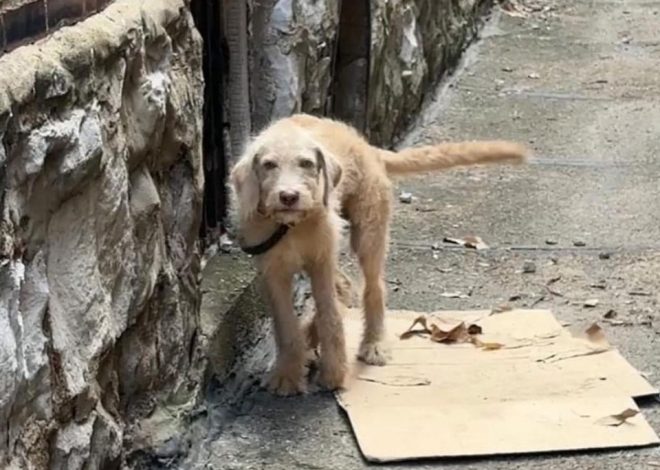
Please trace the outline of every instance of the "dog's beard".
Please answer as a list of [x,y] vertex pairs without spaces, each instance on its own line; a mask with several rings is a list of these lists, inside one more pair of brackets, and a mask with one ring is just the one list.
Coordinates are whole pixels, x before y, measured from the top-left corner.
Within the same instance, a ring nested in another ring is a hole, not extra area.
[[271,218],[275,221],[280,224],[289,225],[294,225],[300,222],[306,218],[307,214],[307,210],[276,210],[271,213]]

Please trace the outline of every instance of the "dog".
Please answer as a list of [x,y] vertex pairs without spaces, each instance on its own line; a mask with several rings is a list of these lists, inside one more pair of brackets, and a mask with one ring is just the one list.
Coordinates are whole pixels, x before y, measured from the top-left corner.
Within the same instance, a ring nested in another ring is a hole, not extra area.
[[[347,371],[347,357],[339,297],[338,250],[342,217],[350,223],[350,245],[358,260],[363,276],[362,307],[364,311],[364,331],[357,358],[367,364],[380,366],[387,362],[388,354],[384,342],[384,317],[386,306],[384,275],[392,207],[392,176],[435,171],[457,166],[503,162],[520,163],[526,159],[527,148],[514,142],[494,141],[447,143],[390,151],[372,146],[353,128],[341,122],[304,114],[297,114],[276,121],[256,136],[231,170],[229,179],[239,244],[245,251],[254,255],[263,280],[274,323],[277,357],[266,384],[270,391],[280,395],[304,393],[307,387],[307,360],[310,340],[320,345],[318,382],[323,389],[334,390],[344,388]],[[305,271],[310,277],[316,313],[306,336],[294,309],[292,297],[293,275]]]

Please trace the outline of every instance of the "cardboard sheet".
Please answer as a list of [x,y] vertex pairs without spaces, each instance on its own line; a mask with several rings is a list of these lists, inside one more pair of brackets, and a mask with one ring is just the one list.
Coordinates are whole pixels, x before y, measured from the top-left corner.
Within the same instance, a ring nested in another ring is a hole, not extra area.
[[[488,312],[445,312],[425,313],[402,311],[388,312],[387,323],[392,358],[386,367],[376,367],[353,363],[348,389],[337,394],[338,402],[347,413],[362,452],[367,460],[381,462],[436,457],[488,455],[641,446],[660,443],[659,438],[640,413],[621,422],[610,417],[626,410],[639,410],[632,398],[656,394],[658,390],[650,384],[612,347],[574,336],[561,326],[548,310],[514,310],[493,315]],[[500,350],[483,350],[471,344],[439,344],[426,337],[398,338],[420,314],[436,324],[476,323],[483,328],[480,340],[504,345]],[[363,325],[359,312],[353,310],[346,320],[347,341],[352,354],[357,350]]]

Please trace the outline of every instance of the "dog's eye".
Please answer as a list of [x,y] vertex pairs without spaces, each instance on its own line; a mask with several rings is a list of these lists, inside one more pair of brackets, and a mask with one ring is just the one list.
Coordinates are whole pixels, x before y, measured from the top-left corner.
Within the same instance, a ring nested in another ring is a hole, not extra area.
[[269,161],[263,161],[262,165],[265,170],[272,170],[276,168],[277,168],[277,164],[275,162],[267,160]]
[[302,160],[301,160],[299,164],[301,168],[306,169],[312,169],[316,166],[315,165],[314,161],[306,159]]

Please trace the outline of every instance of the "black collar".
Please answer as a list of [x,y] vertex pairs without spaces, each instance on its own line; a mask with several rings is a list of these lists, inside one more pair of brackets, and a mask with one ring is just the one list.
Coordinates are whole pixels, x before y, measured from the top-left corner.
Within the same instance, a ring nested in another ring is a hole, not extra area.
[[280,224],[273,234],[267,239],[261,243],[257,245],[247,247],[241,245],[241,249],[246,253],[254,256],[264,254],[275,246],[287,233],[289,229],[289,226],[284,224]]

